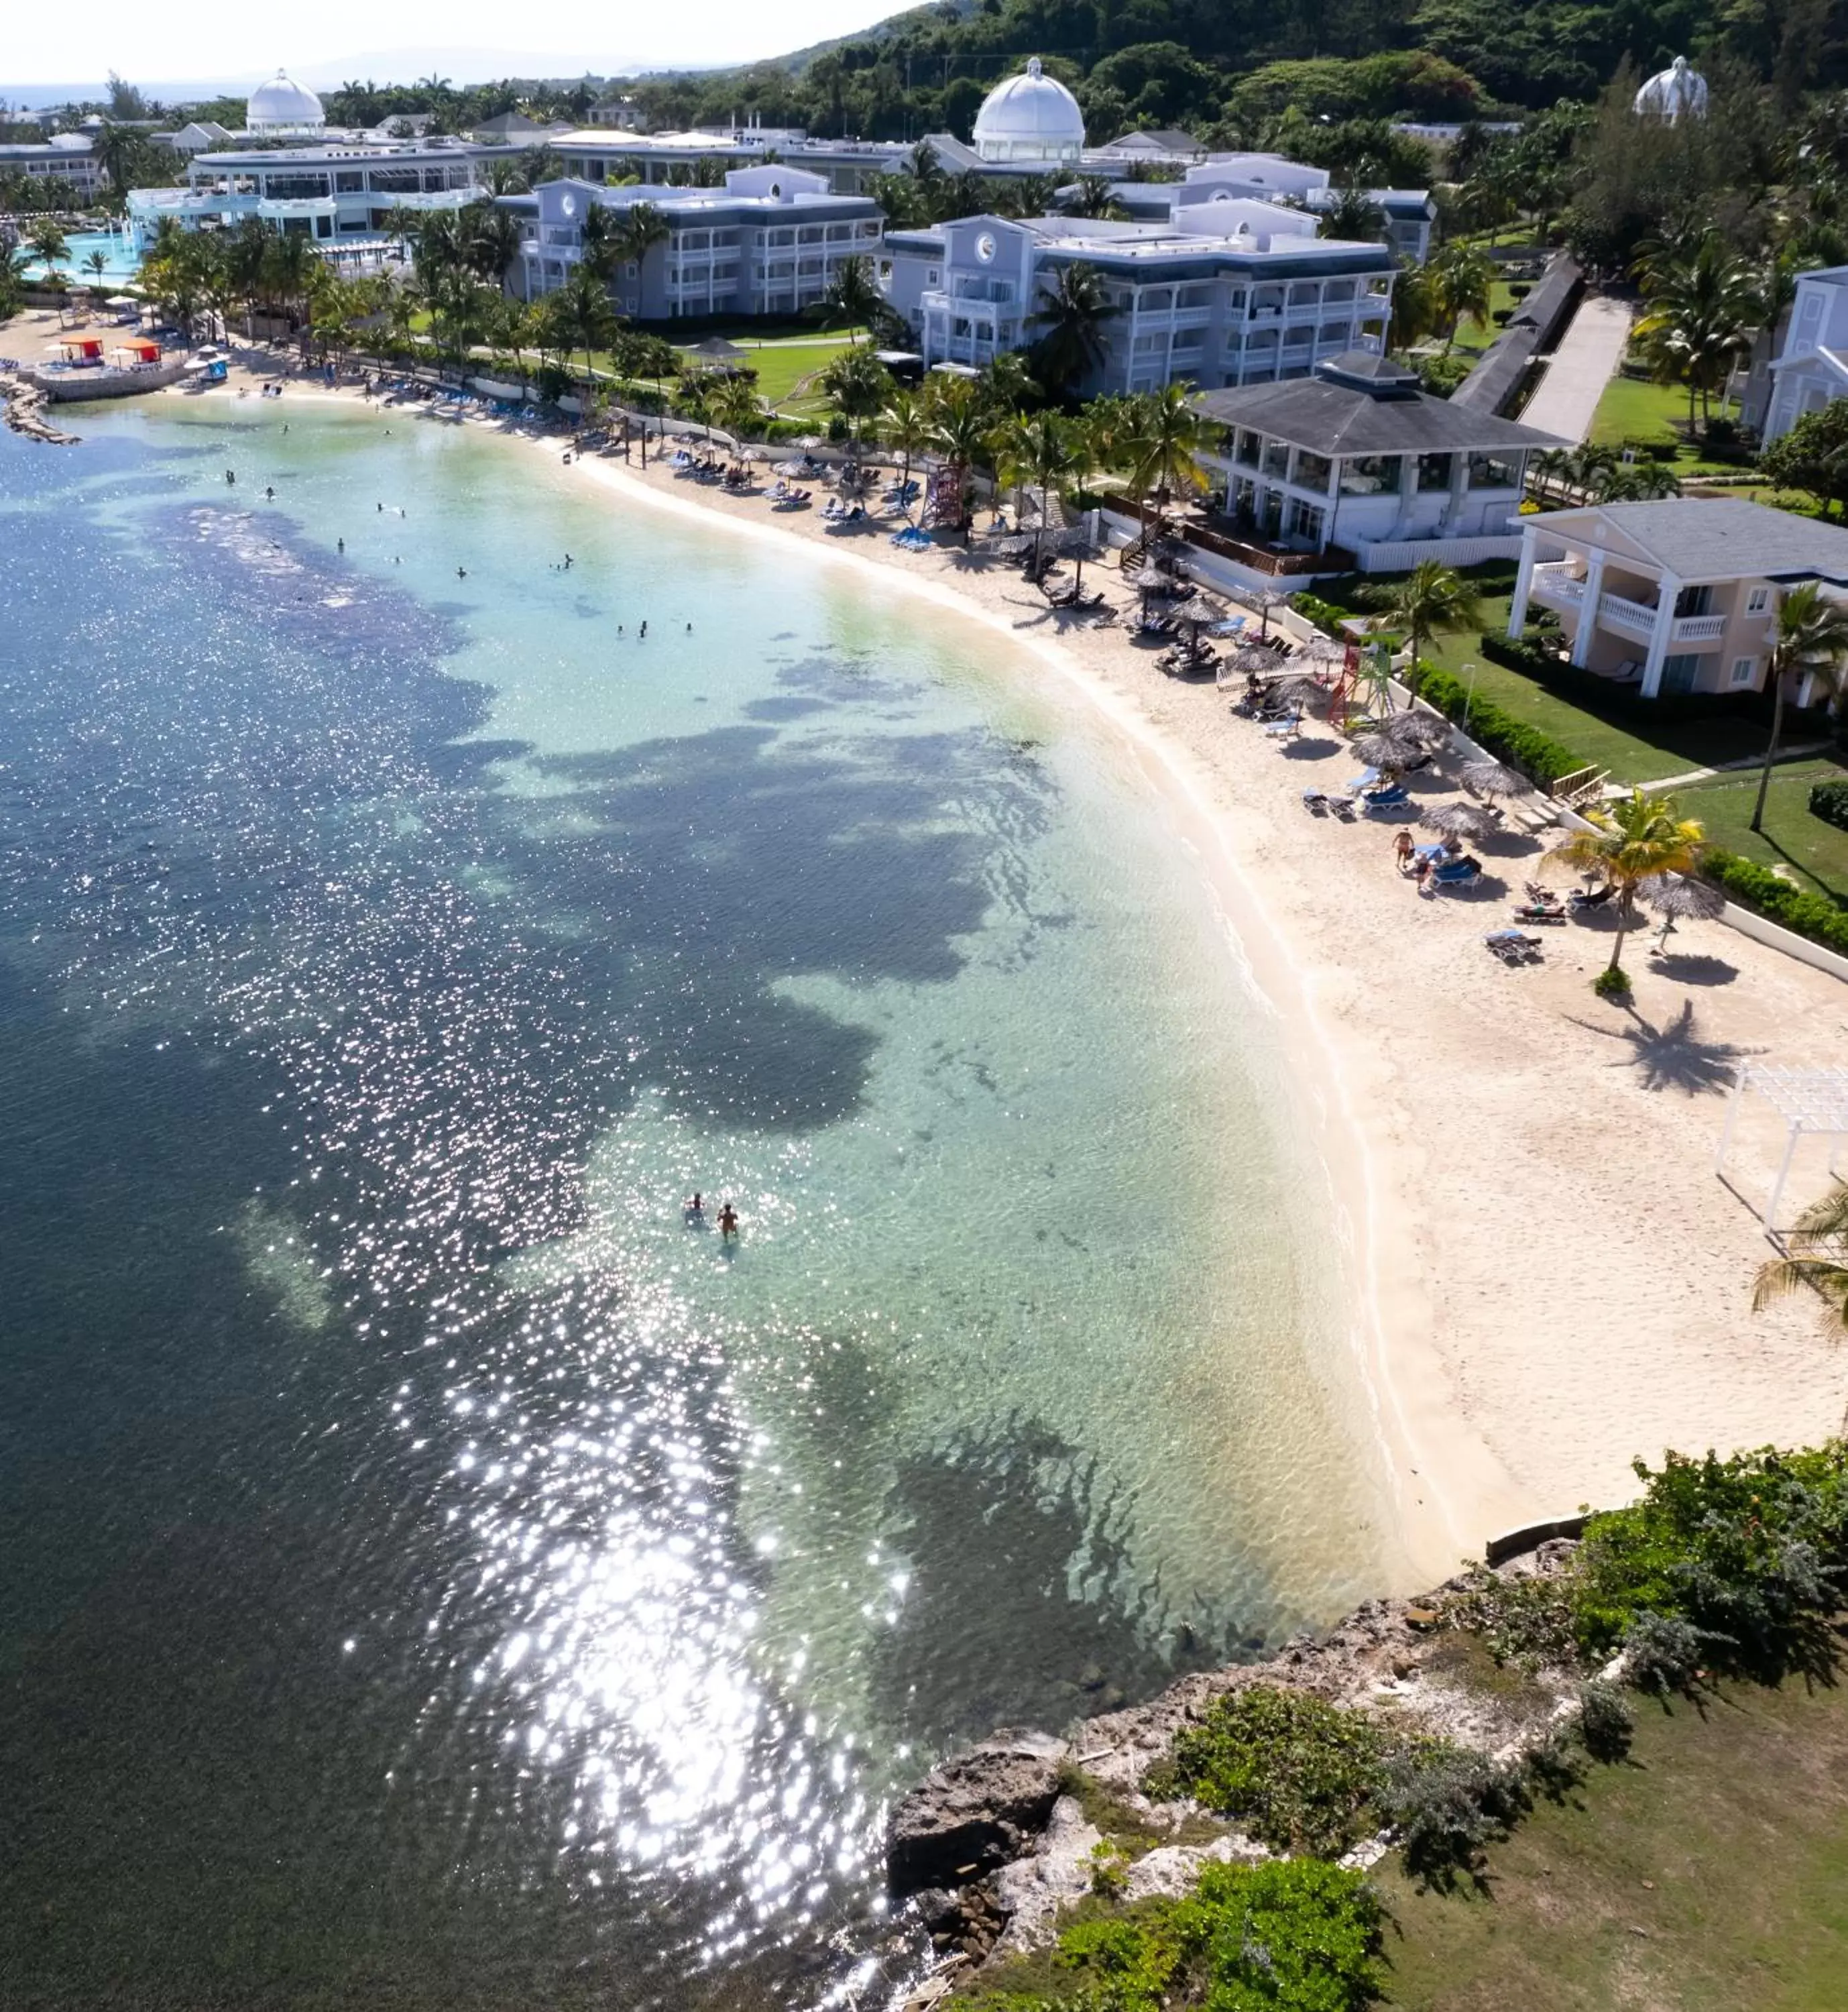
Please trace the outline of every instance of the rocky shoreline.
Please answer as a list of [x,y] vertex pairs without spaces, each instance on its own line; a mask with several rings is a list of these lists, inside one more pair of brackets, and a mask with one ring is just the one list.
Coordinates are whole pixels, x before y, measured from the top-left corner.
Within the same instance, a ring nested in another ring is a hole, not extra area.
[[45,416],[49,398],[41,387],[16,374],[0,380],[0,401],[3,401],[5,423],[12,431],[44,444],[60,445],[80,444],[81,437],[59,430]]
[[[1101,1849],[1112,1859],[1111,1887],[1123,1901],[1184,1892],[1211,1860],[1257,1861],[1271,1855],[1265,1846],[1189,1803],[1151,1800],[1140,1785],[1151,1767],[1169,1756],[1176,1733],[1201,1720],[1216,1699],[1254,1686],[1304,1690],[1337,1705],[1365,1707],[1504,1761],[1536,1748],[1575,1707],[1576,1675],[1501,1675],[1487,1682],[1480,1639],[1445,1624],[1445,1602],[1481,1582],[1465,1574],[1416,1599],[1367,1600],[1324,1635],[1300,1634],[1270,1658],[1186,1676],[1149,1702],[1085,1720],[1063,1736],[1008,1728],[942,1763],[894,1807],[886,1839],[888,1887],[927,1932],[937,1965],[912,2003],[928,2006],[993,1960],[1044,1946],[1054,1939],[1059,1910],[1096,1890]],[[1500,1576],[1554,1573],[1577,1547],[1572,1539],[1552,1539],[1500,1565]],[[1370,1864],[1390,1846],[1385,1835],[1360,1845],[1346,1862]],[[1115,1840],[1127,1827],[1138,1848],[1125,1851]]]

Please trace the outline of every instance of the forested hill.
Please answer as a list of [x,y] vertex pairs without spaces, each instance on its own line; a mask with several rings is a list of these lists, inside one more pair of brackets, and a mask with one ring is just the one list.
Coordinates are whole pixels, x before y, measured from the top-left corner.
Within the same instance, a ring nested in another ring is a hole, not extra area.
[[813,132],[908,139],[934,129],[965,135],[986,89],[1035,54],[1077,91],[1095,141],[1136,127],[1183,126],[1227,144],[1250,144],[1287,105],[1312,118],[1463,117],[1590,99],[1627,59],[1646,72],[1682,52],[1709,65],[1736,63],[1796,95],[1848,82],[1848,0],[950,0],[900,14],[863,35],[744,70],[642,80],[635,92],[657,120],[673,124],[754,112],[767,124],[803,124]]

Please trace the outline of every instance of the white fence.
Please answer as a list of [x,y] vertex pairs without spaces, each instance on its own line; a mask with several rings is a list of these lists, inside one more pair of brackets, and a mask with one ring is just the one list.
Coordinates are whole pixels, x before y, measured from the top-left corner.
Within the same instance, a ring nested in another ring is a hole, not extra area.
[[1460,568],[1495,560],[1518,560],[1523,540],[1518,533],[1447,539],[1439,538],[1356,544],[1354,548],[1362,573],[1375,573],[1408,571],[1425,559]]

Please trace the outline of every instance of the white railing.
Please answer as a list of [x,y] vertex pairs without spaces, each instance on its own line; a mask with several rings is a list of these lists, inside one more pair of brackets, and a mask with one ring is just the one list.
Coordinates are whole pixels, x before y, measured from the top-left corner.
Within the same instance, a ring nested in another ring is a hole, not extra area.
[[1693,642],[1718,640],[1723,635],[1728,618],[1723,614],[1682,618],[1675,622],[1672,633],[1674,640],[1679,642]]
[[1654,607],[1636,602],[1623,596],[1608,592],[1600,594],[1598,607],[1598,619],[1602,623],[1645,637],[1653,635],[1659,611]]
[[1562,562],[1538,565],[1533,569],[1530,586],[1531,595],[1572,606],[1582,604],[1586,587],[1583,578],[1575,574],[1569,563]]

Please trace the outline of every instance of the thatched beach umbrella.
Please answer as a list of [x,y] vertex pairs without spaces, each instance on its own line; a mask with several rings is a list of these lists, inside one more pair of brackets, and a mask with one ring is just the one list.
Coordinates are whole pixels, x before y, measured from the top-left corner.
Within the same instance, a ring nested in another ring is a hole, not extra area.
[[1325,695],[1324,687],[1312,676],[1301,673],[1291,672],[1272,680],[1266,686],[1267,695],[1290,706],[1300,707],[1317,698]]
[[1452,732],[1449,722],[1437,715],[1412,709],[1395,715],[1382,730],[1410,749],[1419,752],[1436,752],[1447,744]]
[[1500,762],[1492,759],[1482,759],[1465,764],[1459,772],[1459,778],[1464,787],[1483,797],[1515,797],[1533,794],[1534,786],[1528,778]]
[[1301,663],[1341,664],[1345,662],[1348,645],[1336,638],[1318,633],[1293,651],[1293,659]]
[[1229,661],[1229,669],[1250,676],[1275,671],[1279,663],[1276,653],[1264,645],[1254,642],[1246,644],[1233,652]]
[[1665,875],[1647,877],[1636,884],[1637,896],[1657,915],[1675,920],[1712,920],[1718,919],[1727,902],[1723,891],[1707,881],[1679,876]]
[[1478,844],[1493,835],[1497,828],[1494,819],[1482,805],[1453,798],[1432,805],[1422,813],[1418,822],[1425,828],[1445,837]]
[[1352,752],[1368,768],[1395,771],[1404,766],[1410,752],[1404,743],[1382,733],[1372,733],[1357,738],[1351,744]]

